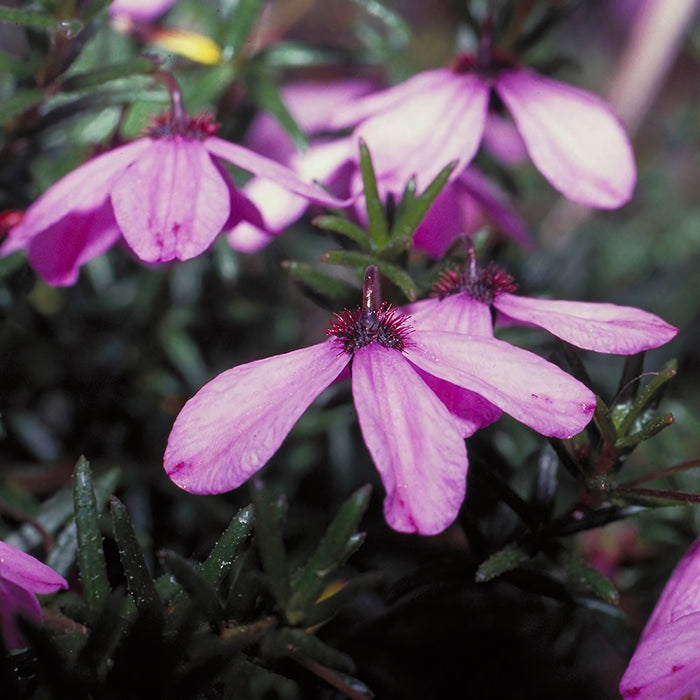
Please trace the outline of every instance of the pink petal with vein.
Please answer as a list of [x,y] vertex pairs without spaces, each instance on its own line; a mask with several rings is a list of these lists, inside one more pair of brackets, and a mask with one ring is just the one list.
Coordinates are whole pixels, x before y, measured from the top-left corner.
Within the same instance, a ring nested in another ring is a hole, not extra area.
[[671,624],[656,629],[653,634],[641,641],[620,683],[620,692],[625,700],[691,700],[700,697],[700,654],[698,654],[698,640],[700,636],[700,611],[680,618]]
[[303,180],[291,169],[266,157],[256,153],[239,145],[214,137],[210,137],[203,142],[210,153],[260,177],[268,178],[288,190],[304,197],[313,202],[329,207],[345,207],[350,205],[354,199],[342,200],[327,193],[320,187]]
[[68,215],[80,216],[91,217],[95,211],[107,205],[111,185],[141,153],[149,148],[151,142],[147,139],[139,139],[90,160],[69,173],[53,185],[28,208],[21,223],[12,229],[7,240],[0,249],[0,253],[4,255],[27,248],[32,239]]
[[631,198],[636,181],[636,170],[632,148],[624,128],[610,107],[601,99],[587,92],[541,76],[526,68],[521,67],[500,73],[494,88],[509,110],[527,147],[530,156],[535,165],[554,187],[571,200],[593,207],[614,208],[624,205]]
[[567,438],[579,433],[591,419],[595,406],[595,396],[589,389],[554,365],[533,354],[492,338],[434,331],[414,330],[411,335],[412,344],[404,350],[405,356],[419,368],[442,379],[475,392],[518,420],[544,435]]
[[352,384],[353,396],[363,437],[378,470],[387,493],[384,504],[384,514],[389,525],[399,531],[431,535],[443,531],[456,517],[465,494],[468,463],[465,444],[450,414],[398,351],[374,343],[355,352],[352,368]]
[[77,280],[80,266],[110,249],[121,237],[121,232],[115,220],[111,205],[107,202],[103,206],[91,211],[70,213],[34,237],[28,244],[28,260],[37,273],[50,284],[56,286],[65,286],[74,284]]
[[202,142],[173,138],[152,141],[151,149],[140,155],[136,161],[115,183],[112,190],[112,200],[116,219],[128,244],[140,259],[149,262],[166,262],[174,259],[187,260],[205,251],[220,232],[229,217],[230,207],[227,185]]
[[595,351],[616,354],[632,354],[660,346],[673,338],[679,330],[653,314],[636,308],[604,303],[592,303],[530,298],[504,293],[496,297],[493,304],[497,310],[512,319],[544,328],[556,336],[578,347]]
[[488,106],[489,86],[477,76],[468,74],[457,75],[446,68],[430,72],[434,78],[424,92],[411,94],[393,108],[368,119],[355,130],[354,136],[365,141],[370,151],[377,177],[391,182],[401,190],[410,177],[415,176],[418,189],[423,190],[447,164],[454,160],[458,161],[455,176],[471,161],[477,150],[482,137]]
[[642,634],[643,640],[660,629],[674,622],[681,617],[689,614],[700,613],[700,537],[690,547],[675,569],[667,582]]
[[119,15],[124,15],[134,20],[145,21],[154,19],[162,14],[174,4],[175,0],[112,0],[110,7],[110,13],[112,16]]
[[34,592],[44,594],[52,592],[60,588],[67,588],[68,584],[65,579],[48,566],[44,564],[32,556],[0,540],[0,579],[8,580],[21,587]]
[[383,90],[350,101],[335,109],[333,114],[329,116],[328,128],[333,129],[338,129],[356,125],[362,121],[386,111],[399,107],[408,100],[429,96],[434,88],[445,80],[447,70],[440,68],[421,72],[398,84]]
[[277,450],[294,424],[310,404],[342,371],[350,358],[344,353],[339,353],[335,344],[330,340],[320,344],[239,366],[222,373],[206,385],[186,403],[176,420],[169,437],[164,457],[164,467],[170,478],[183,489],[199,494],[221,493],[237,488],[268,461]]
[[405,313],[411,316],[412,325],[421,330],[430,330],[445,331],[470,335],[482,335],[488,337],[493,337],[493,324],[489,305],[475,300],[469,295],[465,293],[458,293],[441,299],[432,298],[419,301],[402,308]]

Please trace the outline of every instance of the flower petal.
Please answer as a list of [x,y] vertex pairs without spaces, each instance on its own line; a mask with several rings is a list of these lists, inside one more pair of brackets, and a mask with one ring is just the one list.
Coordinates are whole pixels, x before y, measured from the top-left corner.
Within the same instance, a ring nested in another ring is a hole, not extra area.
[[112,200],[116,219],[128,244],[140,259],[149,262],[166,262],[174,259],[186,260],[203,253],[221,231],[229,216],[230,208],[227,185],[202,142],[173,138],[152,141],[151,148],[140,155],[112,187]]
[[16,617],[20,615],[37,624],[41,623],[41,609],[36,595],[11,581],[0,578],[0,629],[5,646],[10,650],[25,647],[26,643],[17,625]]
[[411,335],[412,344],[405,348],[404,354],[414,364],[427,372],[464,388],[474,391],[510,415],[544,435],[567,438],[579,433],[591,419],[595,406],[595,396],[589,389],[554,365],[531,353],[492,338],[434,331],[414,330]]
[[0,540],[0,579],[4,579],[33,592],[45,594],[61,588],[67,589],[68,585],[65,579],[48,566],[44,564],[34,557]]
[[352,390],[362,434],[378,470],[387,493],[384,504],[385,517],[391,527],[402,532],[416,532],[427,535],[439,533],[455,519],[464,497],[468,464],[465,443],[447,410],[398,351],[374,343],[355,352],[352,367]]
[[237,488],[268,461],[277,450],[294,424],[310,404],[336,377],[348,362],[348,355],[338,352],[336,345],[330,341],[236,367],[221,374],[207,384],[186,403],[176,420],[169,437],[164,459],[164,467],[170,478],[180,487],[193,493],[221,493]]
[[210,137],[203,142],[210,153],[260,177],[268,178],[288,190],[304,197],[313,202],[329,207],[345,207],[350,205],[354,199],[342,200],[327,193],[318,186],[305,181],[289,168],[268,158],[243,147],[215,137]]
[[458,293],[441,299],[435,298],[425,299],[403,307],[402,311],[410,316],[413,327],[422,330],[432,330],[452,332],[468,335],[482,335],[488,337],[493,337],[493,324],[489,305],[475,300],[469,295],[465,293]]
[[592,303],[530,298],[504,293],[496,297],[493,304],[497,310],[512,319],[544,328],[556,336],[578,347],[599,352],[618,354],[633,354],[662,345],[670,340],[677,334],[678,330],[653,314],[636,308],[605,303]]
[[[464,201],[465,196],[476,203],[482,212],[480,218],[487,217],[502,231],[513,238],[517,242],[527,248],[534,248],[534,243],[521,216],[517,212],[507,201],[504,194],[489,180],[475,168],[466,168],[454,182],[458,192],[461,193],[461,210],[466,210],[468,203]],[[468,233],[476,232],[476,226],[472,225],[471,229],[464,228]]]
[[365,141],[370,151],[378,178],[391,182],[392,187],[400,190],[413,175],[419,190],[423,190],[450,161],[458,160],[455,175],[471,161],[478,148],[483,132],[487,112],[490,89],[478,76],[469,74],[456,74],[448,69],[439,69],[431,72],[433,79],[426,90],[410,95],[392,108],[368,119],[355,129],[354,136]]
[[414,233],[413,242],[414,247],[427,253],[431,256],[438,259],[443,256],[456,237],[462,233],[470,233],[470,231],[464,231],[461,225],[460,210],[460,202],[454,181],[447,183],[433,203]]
[[642,633],[642,641],[663,627],[675,622],[678,618],[695,613],[700,613],[700,537],[694,542],[676,567],[665,586],[657,603]]
[[90,160],[69,173],[54,184],[28,208],[21,222],[12,229],[7,240],[0,249],[0,253],[4,255],[27,248],[32,239],[68,215],[83,216],[89,217],[94,212],[106,205],[112,184],[141,153],[149,148],[151,142],[147,139],[139,139]]
[[624,128],[610,107],[604,101],[592,94],[557,81],[545,78],[528,69],[521,67],[500,73],[494,88],[509,110],[525,142],[529,154],[535,165],[553,186],[568,198],[585,205],[603,208],[615,208],[623,205],[631,198],[636,181],[636,170],[632,148]]
[[50,284],[56,286],[65,286],[74,284],[77,280],[80,266],[107,251],[120,239],[122,235],[114,217],[110,202],[105,202],[102,206],[86,212],[72,212],[39,233],[28,244],[28,260],[37,273]]
[[700,611],[677,619],[674,623],[658,628],[655,632],[640,643],[620,683],[620,692],[626,700],[635,700],[688,699],[700,697],[700,656],[698,652],[698,640],[700,636]]

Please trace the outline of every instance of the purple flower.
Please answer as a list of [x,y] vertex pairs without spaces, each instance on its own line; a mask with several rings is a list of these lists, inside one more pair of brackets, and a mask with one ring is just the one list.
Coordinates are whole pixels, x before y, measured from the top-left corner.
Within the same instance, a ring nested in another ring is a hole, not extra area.
[[21,223],[12,230],[0,249],[2,255],[26,249],[31,265],[52,285],[67,285],[75,283],[81,265],[104,252],[122,238],[140,260],[150,263],[186,260],[204,252],[222,230],[244,219],[263,226],[262,214],[233,184],[220,159],[266,178],[304,198],[328,206],[345,206],[349,204],[326,193],[320,188],[302,180],[288,168],[242,147],[214,136],[215,128],[208,116],[191,117],[167,113],[155,119],[146,136],[96,157],[71,172],[48,189],[27,211]]
[[638,646],[620,683],[620,692],[625,700],[687,700],[700,697],[700,654],[698,650],[698,640],[700,636],[700,538],[698,538],[686,553],[670,577],[642,633]]
[[357,125],[353,137],[366,141],[372,153],[379,176],[393,192],[400,192],[409,178],[415,174],[419,189],[424,188],[449,161],[458,160],[456,175],[473,159],[484,134],[493,92],[510,113],[532,161],[553,187],[572,200],[592,207],[613,208],[621,206],[631,198],[636,180],[636,171],[632,149],[624,129],[610,107],[599,98],[587,92],[539,75],[526,67],[516,65],[512,57],[495,54],[478,60],[470,55],[459,56],[450,67],[421,72],[401,84],[359,99],[337,111],[332,125],[338,127]]
[[[413,242],[414,246],[434,257],[441,257],[459,234],[477,232],[487,222],[492,223],[523,245],[528,246],[532,244],[524,223],[498,188],[473,167],[463,171],[446,185],[417,230]],[[273,158],[295,170],[303,179],[323,182],[330,191],[342,197],[357,197],[352,213],[355,219],[366,224],[361,178],[357,162],[357,144],[354,138],[331,139],[316,137],[308,150],[302,153],[297,152],[289,136],[269,115],[261,114],[253,123],[245,141],[253,150]],[[253,177],[244,188],[244,192],[255,204],[265,204],[263,228],[248,221],[239,222],[228,234],[228,239],[233,248],[242,252],[255,252],[269,243],[277,235],[302,216],[308,206],[308,201],[282,189],[272,181]],[[299,83],[288,86],[282,91],[286,105],[302,129],[311,136],[327,132],[337,110],[370,92],[374,88],[369,82],[352,80],[320,85],[316,83]],[[378,184],[382,199],[397,193],[381,178]],[[511,135],[505,147],[511,153],[518,150]],[[495,119],[499,134],[508,133],[508,128]]]
[[164,13],[174,4],[175,0],[112,0],[110,7],[110,15],[117,17],[125,17],[137,21],[148,21],[154,19]]
[[491,318],[491,306],[497,311],[497,321],[507,325],[521,324],[540,327],[572,345],[597,352],[627,355],[658,347],[671,340],[679,330],[653,314],[636,308],[605,303],[580,302],[522,297],[514,294],[515,285],[511,276],[491,264],[481,271],[477,269],[473,249],[469,247],[467,271],[462,275],[450,270],[445,273],[434,287],[435,298],[415,302],[405,310],[426,326],[464,333],[471,333],[477,316],[485,323]]
[[6,648],[11,649],[24,647],[25,643],[17,626],[16,618],[20,615],[37,624],[41,622],[41,610],[36,594],[48,594],[60,588],[69,588],[66,580],[50,568],[33,557],[0,540],[0,629]]
[[[445,272],[434,288],[435,297],[413,303],[404,309],[421,328],[490,337],[493,333],[491,306],[497,310],[497,319],[509,325],[522,324],[542,327],[562,339],[581,348],[613,354],[632,354],[664,344],[676,335],[677,329],[653,314],[634,308],[602,303],[591,303],[529,298],[514,295],[515,287],[511,276],[491,264],[481,271],[477,269],[473,246],[468,245],[468,270],[462,275],[450,270]],[[444,379],[425,378],[433,390],[447,406],[457,420],[465,437],[498,419],[500,412],[498,406]]]
[[384,511],[388,524],[399,531],[434,535],[447,527],[455,518],[464,496],[468,463],[462,427],[423,378],[446,381],[470,392],[489,406],[494,405],[546,436],[571,437],[590,421],[596,400],[591,391],[558,368],[534,355],[482,334],[470,336],[424,328],[405,315],[379,304],[378,273],[372,266],[366,272],[362,309],[339,313],[327,332],[331,338],[320,344],[236,367],[217,376],[188,401],[175,421],[164,456],[164,468],[174,483],[193,493],[221,493],[240,486],[273,456],[296,421],[317,396],[351,365],[352,391],[361,431],[386,490]]

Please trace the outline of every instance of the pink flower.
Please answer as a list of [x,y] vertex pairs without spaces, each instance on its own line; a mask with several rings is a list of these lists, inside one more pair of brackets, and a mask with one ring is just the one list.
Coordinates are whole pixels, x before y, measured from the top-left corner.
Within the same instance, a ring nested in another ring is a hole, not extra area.
[[491,319],[491,306],[497,311],[497,320],[507,325],[520,324],[540,327],[572,345],[592,351],[614,354],[633,354],[660,346],[671,340],[679,330],[653,314],[636,308],[605,303],[580,302],[522,297],[511,293],[516,290],[512,277],[491,264],[483,270],[477,270],[473,249],[469,250],[469,265],[464,275],[448,270],[434,287],[435,298],[419,301],[406,308],[407,312],[427,326],[471,334],[477,316],[485,323]]
[[13,228],[0,249],[2,255],[26,249],[31,265],[52,285],[68,285],[76,282],[80,265],[105,252],[122,238],[140,260],[151,263],[190,259],[204,252],[222,230],[244,219],[263,226],[262,214],[233,184],[222,164],[221,159],[268,179],[306,199],[328,206],[345,206],[349,204],[326,193],[320,188],[302,180],[288,168],[244,148],[214,136],[215,128],[208,116],[191,118],[167,113],[155,119],[146,136],[96,157],[71,172],[48,189],[27,211],[21,223]]
[[[493,92],[510,113],[532,161],[553,187],[572,200],[592,207],[613,208],[621,206],[631,198],[636,180],[636,171],[632,149],[623,127],[608,105],[599,98],[587,92],[539,75],[526,67],[516,65],[511,57],[493,54],[487,58],[478,60],[469,55],[459,56],[451,67],[424,71],[389,89],[359,99],[337,111],[333,123],[337,127],[357,126],[353,137],[363,139],[370,148],[380,177],[392,191],[398,194],[411,176],[416,175],[419,190],[425,187],[449,161],[458,160],[456,175],[473,159],[484,134]],[[513,143],[504,150],[514,156],[518,145]]]
[[[474,233],[490,222],[525,246],[532,244],[524,223],[500,191],[483,174],[470,167],[448,183],[427,214],[414,236],[414,246],[434,257],[441,257],[455,238],[462,233]],[[263,113],[252,124],[245,141],[253,150],[276,159],[294,169],[303,179],[323,182],[331,191],[342,197],[358,196],[352,213],[357,221],[365,223],[364,199],[361,195],[362,183],[357,162],[358,147],[355,138],[334,139],[316,137],[308,150],[302,153],[297,152],[290,138],[277,122]],[[308,207],[308,201],[282,189],[272,181],[253,177],[244,188],[245,194],[256,204],[268,203],[263,213],[265,224],[262,228],[248,221],[239,222],[228,234],[228,239],[233,248],[242,252],[254,252],[265,246],[302,215]],[[326,131],[339,108],[370,92],[373,86],[365,81],[340,81],[321,86],[317,83],[299,83],[288,86],[282,91],[285,102],[300,127],[311,136]],[[378,183],[383,200],[391,194],[399,194],[382,180]]]
[[444,380],[469,391],[489,405],[494,405],[546,436],[571,437],[590,421],[596,397],[584,386],[553,365],[532,354],[486,336],[471,336],[423,328],[406,316],[379,304],[378,274],[372,266],[366,272],[362,309],[339,313],[327,332],[330,338],[323,343],[227,370],[203,387],[184,407],[174,423],[164,457],[164,468],[174,483],[193,493],[221,493],[238,487],[274,456],[290,429],[315,398],[351,365],[352,391],[361,431],[386,490],[384,513],[390,526],[402,532],[439,533],[455,519],[464,496],[468,462],[462,428],[422,377]]
[[60,588],[67,589],[68,585],[64,578],[50,568],[33,557],[0,540],[0,629],[5,645],[9,649],[22,648],[25,644],[15,619],[20,615],[38,624],[42,621],[41,610],[36,594],[48,594]]
[[112,16],[125,17],[137,21],[148,21],[154,19],[167,11],[175,2],[175,0],[112,0],[110,7],[110,13]]
[[[510,324],[522,324],[542,327],[562,339],[581,348],[615,354],[631,354],[662,345],[676,335],[677,329],[653,314],[635,308],[599,303],[589,303],[527,298],[514,295],[515,286],[511,276],[492,265],[481,271],[477,269],[472,246],[468,248],[469,264],[464,276],[448,270],[434,287],[435,297],[413,303],[403,309],[423,328],[475,336],[493,337],[491,306],[498,310],[497,318]],[[498,419],[500,412],[498,407],[449,381],[424,377],[433,390],[447,406],[457,420],[465,437]]]
[[642,633],[638,646],[620,683],[620,692],[625,700],[689,700],[700,697],[700,655],[698,645],[700,637],[700,537],[689,549],[670,577]]

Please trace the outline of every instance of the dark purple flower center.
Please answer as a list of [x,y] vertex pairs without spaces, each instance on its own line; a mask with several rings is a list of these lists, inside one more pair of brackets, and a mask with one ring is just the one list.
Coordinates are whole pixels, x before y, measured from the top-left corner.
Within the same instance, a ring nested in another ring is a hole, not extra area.
[[480,51],[478,54],[464,53],[458,54],[453,61],[450,67],[454,73],[459,74],[475,73],[486,80],[490,80],[496,77],[499,72],[514,67],[517,63],[515,54],[496,48],[484,51]]
[[171,138],[180,136],[192,140],[203,140],[215,134],[219,127],[213,120],[213,115],[207,114],[202,114],[192,117],[185,115],[180,119],[176,118],[171,110],[152,118],[150,125],[145,129],[145,135],[155,138]]
[[376,310],[358,308],[354,310],[345,309],[339,313],[335,314],[330,327],[325,333],[330,336],[334,336],[344,352],[352,355],[355,351],[376,341],[385,347],[401,351],[406,347],[410,333],[409,317],[399,312],[385,302]]
[[455,270],[445,270],[431,289],[431,296],[442,299],[453,294],[464,292],[468,293],[473,299],[490,305],[497,296],[502,293],[512,293],[518,288],[512,276],[499,268],[491,261],[484,269],[471,274],[465,275]]

